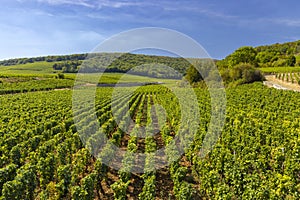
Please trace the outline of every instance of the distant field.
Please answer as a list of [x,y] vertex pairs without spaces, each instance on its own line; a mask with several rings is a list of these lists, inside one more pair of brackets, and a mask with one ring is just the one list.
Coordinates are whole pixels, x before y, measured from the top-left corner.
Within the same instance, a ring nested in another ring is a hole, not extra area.
[[[50,62],[43,61],[39,62],[29,63],[16,65],[8,66],[0,66],[0,76],[17,77],[41,77],[52,78],[56,76],[57,76],[58,71],[54,71],[52,67],[54,63],[59,63],[57,62]],[[65,78],[71,79],[75,79],[75,74],[65,74]]]
[[259,68],[262,72],[267,73],[278,73],[293,72],[300,72],[300,67],[269,67],[265,68]]
[[139,83],[144,82],[142,83],[151,82],[161,82],[165,84],[174,84],[181,80],[169,79],[162,79],[149,77],[136,75],[120,73],[103,73],[100,78],[100,74],[90,74],[88,75],[89,79],[90,82],[99,83],[111,83],[109,84],[116,83]]
[[52,62],[36,62],[34,63],[30,63],[17,65],[9,66],[0,66],[0,71],[1,75],[30,75],[28,76],[34,75],[38,75],[36,76],[43,75],[54,75],[54,71],[55,72],[52,67],[54,63]]
[[[52,80],[52,82],[62,82],[62,80],[58,80],[54,81],[53,77],[57,77],[58,71],[53,70],[52,65],[53,67],[54,62],[34,62],[36,63],[31,63],[9,66],[0,66],[0,81],[3,82],[1,88],[5,91],[11,91],[11,88],[16,88],[11,84],[13,84],[19,87],[18,81],[23,84],[32,86],[32,83],[44,85],[43,89],[49,87],[44,83],[46,79]],[[162,79],[154,78],[143,76],[129,74],[119,73],[105,73],[101,75],[96,73],[92,73],[85,76],[89,76],[86,78],[84,82],[89,83],[111,84],[120,83],[138,83],[161,82],[170,85],[174,85],[179,80],[169,79]],[[64,79],[68,79],[75,80],[77,75],[72,73],[64,73]],[[71,88],[74,84],[72,82],[68,82],[67,86]],[[59,86],[53,86],[53,88],[57,88]]]

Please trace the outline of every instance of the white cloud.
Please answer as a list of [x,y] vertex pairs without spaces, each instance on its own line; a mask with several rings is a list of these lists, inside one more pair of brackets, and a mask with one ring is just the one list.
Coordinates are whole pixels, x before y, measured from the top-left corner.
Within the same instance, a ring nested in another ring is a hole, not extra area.
[[271,20],[272,22],[282,25],[284,25],[292,27],[300,27],[300,19],[275,19]]
[[251,25],[257,27],[262,26],[264,27],[272,25],[272,26],[276,25],[276,27],[281,26],[289,27],[294,28],[300,27],[300,19],[296,19],[280,18],[255,18],[253,19],[239,19],[238,21],[240,25],[244,25],[248,26]]
[[66,4],[73,5],[82,6],[90,8],[100,8],[105,7],[118,8],[130,6],[141,6],[147,4],[149,4],[148,3],[141,1],[128,1],[126,0],[122,1],[118,1],[100,0],[37,0],[38,2],[43,3],[47,3],[51,5],[59,5]]
[[103,0],[101,1],[95,1],[98,7],[107,7],[118,8],[130,6],[141,6],[145,5],[145,3],[141,1],[115,1]]
[[74,30],[71,32],[67,32],[63,30],[55,30],[49,31],[45,34],[41,35],[39,31],[31,28],[33,27],[22,27],[0,24],[0,29],[2,30],[0,33],[1,43],[5,48],[0,49],[0,59],[4,59],[16,57],[27,57],[43,55],[56,54],[69,54],[74,53],[87,52],[91,51],[94,47],[104,40],[106,37],[101,34],[94,31],[86,30]]
[[64,4],[75,5],[87,7],[92,8],[94,8],[94,6],[90,1],[86,0],[37,0],[38,2],[43,3],[47,3],[51,5],[59,5]]

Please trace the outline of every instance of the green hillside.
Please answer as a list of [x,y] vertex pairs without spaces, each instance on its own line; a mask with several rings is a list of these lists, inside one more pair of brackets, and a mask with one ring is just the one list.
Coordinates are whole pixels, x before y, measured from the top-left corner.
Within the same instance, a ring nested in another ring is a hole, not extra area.
[[279,43],[268,45],[255,47],[247,46],[241,47],[233,52],[233,53],[227,56],[222,60],[218,62],[218,66],[222,68],[233,67],[238,64],[243,63],[247,63],[251,64],[256,67],[262,67],[260,68],[271,67],[289,67],[300,66],[300,40],[298,41],[279,44]]
[[[186,59],[177,57],[158,56],[124,53],[125,54],[117,53],[95,53],[93,54],[80,54],[42,57],[30,58],[20,58],[1,61],[0,60],[1,72],[10,74],[47,73],[47,74],[59,72],[68,73],[74,73],[78,72],[80,66],[86,72],[100,72],[105,68],[106,68],[105,72],[119,72],[123,73],[130,71],[131,74],[144,75],[159,78],[182,78],[178,73],[184,74],[191,64]],[[164,65],[170,67],[169,70],[162,70],[154,64]],[[137,67],[143,65],[148,65],[147,67],[135,69]],[[171,69],[173,69],[179,72],[176,73]]]

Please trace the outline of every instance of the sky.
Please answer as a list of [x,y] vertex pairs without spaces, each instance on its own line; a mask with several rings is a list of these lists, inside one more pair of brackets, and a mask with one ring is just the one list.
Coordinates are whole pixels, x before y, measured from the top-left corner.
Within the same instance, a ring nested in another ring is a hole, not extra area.
[[119,0],[114,1],[102,0],[1,0],[0,19],[0,60],[12,58],[81,53],[89,53],[99,44],[112,36],[121,32],[136,28],[151,27],[160,27],[175,30],[187,35],[202,45],[212,58],[221,59],[225,57],[241,46],[255,46],[292,41],[300,39],[300,2],[295,0],[288,1],[276,0],[225,0],[183,0],[179,1],[171,0],[148,1],[144,0],[137,1]]

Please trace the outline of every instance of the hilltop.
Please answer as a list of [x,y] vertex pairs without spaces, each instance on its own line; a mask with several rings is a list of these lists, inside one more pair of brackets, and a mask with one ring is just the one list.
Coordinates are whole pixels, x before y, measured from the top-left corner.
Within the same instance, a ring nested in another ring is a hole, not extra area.
[[[21,74],[33,72],[32,74],[46,74],[64,73],[73,74],[78,72],[80,66],[87,72],[99,72],[128,73],[156,78],[180,79],[191,71],[187,70],[192,67],[191,62],[199,64],[200,67],[208,67],[215,61],[225,84],[227,85],[231,83],[236,85],[264,80],[261,72],[267,73],[300,72],[300,40],[298,41],[253,47],[249,46],[240,47],[232,53],[221,60],[213,60],[213,62],[207,62],[207,59],[197,59],[174,57],[151,55],[124,53],[99,53],[46,56],[27,58],[17,58],[0,61],[0,67],[2,64],[2,74]],[[168,67],[161,67],[162,65]]]
[[[28,58],[18,58],[0,61],[0,65],[5,66],[17,66],[22,67],[29,63],[37,63],[49,66],[52,65],[53,72],[74,73],[78,71],[79,66],[81,66],[84,60],[88,59],[89,66],[91,72],[97,71],[102,68],[107,67],[105,71],[108,72],[119,72],[123,73],[127,72],[135,67],[142,65],[149,64],[157,63],[165,65],[183,74],[191,64],[187,60],[183,58],[176,57],[160,56],[138,54],[124,53],[95,53],[93,54],[80,54],[66,55],[48,56]],[[162,71],[155,71],[154,67],[153,69],[149,70],[146,75],[159,78],[163,73],[165,78],[177,78],[180,76],[178,74],[174,74],[174,72],[168,71],[160,72]],[[145,73],[147,72],[133,71],[137,74]]]
[[248,63],[253,65],[256,67],[289,67],[300,66],[300,55],[299,57],[300,49],[300,40],[297,41],[284,43],[280,44],[278,43],[270,45],[259,46],[255,47],[247,46],[241,47],[236,50],[231,54],[227,56],[222,60],[218,62],[218,66],[222,68],[223,67],[233,67],[238,64],[243,63]]

